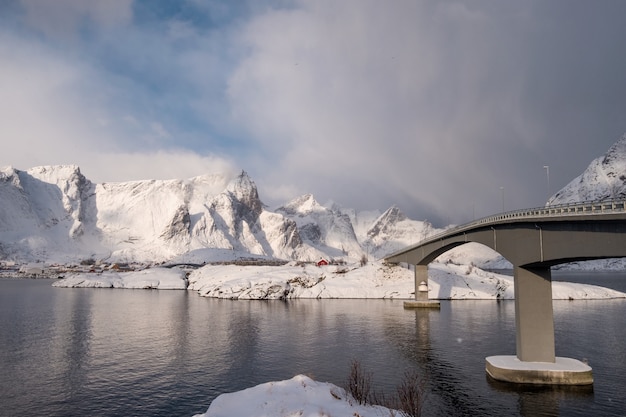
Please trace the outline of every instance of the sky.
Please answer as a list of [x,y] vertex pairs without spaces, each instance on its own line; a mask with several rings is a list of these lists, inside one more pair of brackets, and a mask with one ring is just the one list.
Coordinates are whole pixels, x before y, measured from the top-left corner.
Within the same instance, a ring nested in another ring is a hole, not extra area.
[[220,1],[200,0],[3,0],[0,4],[0,165],[25,170],[39,165],[77,164],[85,176],[95,183],[149,179],[185,178],[219,172],[233,175],[244,169],[257,184],[261,200],[271,208],[309,192],[322,204],[332,201],[347,209],[383,211],[396,205],[412,219],[429,221],[436,226],[461,223],[502,211],[539,206],[578,175],[626,132],[626,24],[626,2],[618,0],[595,2],[570,0],[530,1],[280,0]]

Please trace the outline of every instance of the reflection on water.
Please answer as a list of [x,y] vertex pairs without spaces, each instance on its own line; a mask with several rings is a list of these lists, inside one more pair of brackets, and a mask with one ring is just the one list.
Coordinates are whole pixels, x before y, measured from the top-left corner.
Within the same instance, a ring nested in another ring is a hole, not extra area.
[[512,394],[519,397],[519,414],[523,416],[559,416],[560,403],[575,402],[579,400],[584,402],[593,400],[594,389],[593,385],[577,386],[542,386],[524,385],[505,383],[495,380],[487,376],[486,379],[491,389],[495,392],[505,394]]
[[595,384],[591,389],[514,386],[489,380],[484,371],[486,356],[515,353],[514,301],[443,301],[440,310],[404,310],[401,301],[364,300],[233,301],[208,299],[183,291],[83,289],[52,289],[49,282],[29,280],[0,280],[0,402],[3,415],[45,414],[50,416],[119,415],[183,416],[203,412],[218,394],[239,390],[268,381],[287,379],[301,373],[343,386],[352,360],[357,359],[365,370],[372,372],[375,389],[391,394],[407,370],[417,370],[427,383],[426,416],[506,415],[551,416],[621,415],[626,407],[623,376],[626,372],[626,300],[554,302],[557,355],[587,360],[594,370]]

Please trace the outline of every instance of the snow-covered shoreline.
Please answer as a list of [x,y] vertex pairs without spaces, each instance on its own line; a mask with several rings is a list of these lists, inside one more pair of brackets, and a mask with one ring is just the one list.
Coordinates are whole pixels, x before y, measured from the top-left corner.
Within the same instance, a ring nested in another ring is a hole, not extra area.
[[56,287],[89,288],[114,288],[137,289],[173,289],[182,290],[187,289],[187,284],[186,273],[180,269],[176,268],[151,268],[138,271],[119,272],[111,271],[99,273],[80,273],[69,275],[65,278],[55,281],[52,285]]
[[[153,268],[132,272],[76,273],[53,283],[55,287],[173,289],[187,289],[205,297],[228,299],[253,300],[313,298],[318,299],[414,299],[414,278],[413,271],[400,266],[387,265],[380,262],[371,262],[364,266],[358,264],[318,266],[292,263],[282,266],[207,265],[187,273],[179,268]],[[514,299],[513,277],[480,269],[474,266],[436,263],[429,265],[429,299],[456,300],[468,299],[481,300]],[[626,298],[625,293],[593,285],[552,281],[553,300],[561,300]]]

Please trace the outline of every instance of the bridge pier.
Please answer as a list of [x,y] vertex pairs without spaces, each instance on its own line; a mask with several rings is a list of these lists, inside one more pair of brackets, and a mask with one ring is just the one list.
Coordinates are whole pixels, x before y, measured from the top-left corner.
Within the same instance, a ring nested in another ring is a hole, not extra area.
[[437,300],[429,300],[428,295],[428,289],[427,285],[428,281],[428,265],[414,265],[415,268],[414,275],[415,301],[404,301],[404,308],[440,308],[440,302]]
[[517,356],[492,356],[486,358],[486,372],[495,379],[507,382],[536,384],[587,385],[593,383],[592,370],[589,366],[575,359],[556,357],[555,352],[554,326],[550,267],[546,266],[525,268],[516,266],[514,272],[516,339]]
[[517,357],[520,361],[533,362],[555,362],[555,348],[551,277],[550,267],[543,267],[529,268],[515,267],[514,272],[515,307]]
[[[420,295],[418,290],[421,282],[425,282],[428,283],[428,265],[414,265],[415,270],[414,275],[415,300],[420,300]],[[427,293],[425,298],[428,299]]]

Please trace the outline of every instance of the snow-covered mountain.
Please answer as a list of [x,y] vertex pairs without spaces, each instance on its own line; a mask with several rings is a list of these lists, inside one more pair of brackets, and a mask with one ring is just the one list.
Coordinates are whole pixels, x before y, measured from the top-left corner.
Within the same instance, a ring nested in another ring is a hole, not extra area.
[[[322,257],[353,262],[365,256],[377,258],[414,243],[438,231],[428,222],[409,219],[395,206],[382,213],[374,211],[362,212],[343,208],[334,203],[320,204],[308,193],[272,210],[263,204],[253,180],[244,172],[234,178],[223,174],[205,175],[183,180],[155,180],[94,184],[74,165],[36,167],[23,171],[8,167],[0,169],[0,261],[18,261],[76,262],[86,259],[157,263],[175,259],[196,262],[211,261],[213,257],[226,258],[257,257],[286,260],[314,261]],[[548,204],[555,204],[626,197],[626,133],[601,157],[594,160],[582,174],[549,199]],[[465,246],[444,255],[446,261],[489,267],[501,267],[507,263],[494,253],[483,253]]]
[[335,204],[323,207],[308,193],[272,211],[261,202],[255,183],[245,172],[233,178],[222,175],[206,175],[184,180],[155,180],[94,184],[85,177],[75,165],[36,167],[23,171],[8,167],[0,170],[0,260],[74,262],[86,259],[105,259],[111,261],[160,262],[191,254],[188,258],[196,261],[210,261],[210,250],[221,250],[221,259],[229,250],[233,257],[261,257],[275,259],[312,261],[322,257],[352,261],[360,259],[363,255],[382,256],[390,251],[415,242],[435,231],[429,223],[409,220],[395,207],[382,214],[369,212],[362,215],[352,210],[345,210]]
[[612,145],[604,156],[594,159],[583,173],[568,184],[549,199],[547,204],[552,205],[588,201],[595,201],[611,199],[617,199],[626,197],[626,133],[613,145]]

